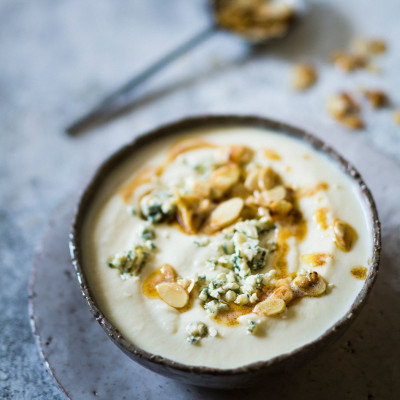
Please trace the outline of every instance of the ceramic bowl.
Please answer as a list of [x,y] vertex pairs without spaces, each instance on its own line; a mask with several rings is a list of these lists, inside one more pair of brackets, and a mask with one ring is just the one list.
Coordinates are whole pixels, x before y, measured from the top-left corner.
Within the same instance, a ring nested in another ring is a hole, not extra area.
[[[328,345],[340,337],[354,320],[365,303],[376,278],[380,259],[380,223],[372,195],[355,168],[334,150],[317,138],[302,130],[282,123],[263,118],[250,116],[204,116],[179,121],[139,136],[131,143],[125,146],[103,162],[84,191],[79,201],[70,236],[70,248],[73,264],[81,291],[93,315],[114,343],[133,360],[158,373],[185,383],[209,387],[224,388],[243,387],[262,381],[266,376],[295,366],[318,354]],[[118,166],[145,146],[168,135],[180,135],[193,129],[219,127],[240,126],[264,128],[302,140],[317,150],[324,153],[345,172],[358,187],[369,214],[372,231],[373,252],[368,275],[360,292],[345,315],[315,340],[288,353],[266,360],[231,369],[222,369],[187,365],[147,352],[128,341],[106,317],[96,302],[86,276],[82,261],[82,254],[85,250],[82,246],[81,232],[84,220],[103,182]]]

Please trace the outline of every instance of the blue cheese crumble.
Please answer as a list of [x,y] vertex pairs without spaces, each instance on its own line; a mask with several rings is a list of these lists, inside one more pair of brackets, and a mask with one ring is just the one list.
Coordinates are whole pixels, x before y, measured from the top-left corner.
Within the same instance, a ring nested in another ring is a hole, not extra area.
[[262,219],[239,222],[233,226],[233,234],[222,234],[219,241],[214,245],[218,256],[207,261],[207,266],[214,271],[217,267],[225,271],[216,275],[214,279],[208,280],[204,276],[202,282],[198,283],[201,289],[199,296],[200,301],[210,316],[215,316],[220,312],[229,309],[228,303],[234,303],[240,305],[251,305],[259,301],[258,293],[272,285],[277,272],[273,268],[265,273],[259,273],[260,270],[266,267],[269,255],[276,250],[275,241],[268,239],[269,234],[274,231],[274,226],[268,218],[260,218]]
[[177,200],[175,196],[171,193],[165,190],[158,190],[160,191],[155,191],[143,197],[140,202],[140,207],[142,215],[149,221],[153,223],[166,221],[171,219],[175,216],[177,208],[176,205]]
[[134,244],[132,249],[125,251],[120,252],[109,258],[108,265],[110,268],[114,268],[118,270],[122,279],[129,279],[127,278],[138,276],[144,266],[151,257],[155,251],[155,247],[152,241],[147,241],[142,244]]
[[198,321],[194,321],[189,323],[186,327],[186,333],[188,334],[187,341],[188,343],[193,344],[198,344],[201,339],[209,335],[209,330],[206,324],[202,322]]

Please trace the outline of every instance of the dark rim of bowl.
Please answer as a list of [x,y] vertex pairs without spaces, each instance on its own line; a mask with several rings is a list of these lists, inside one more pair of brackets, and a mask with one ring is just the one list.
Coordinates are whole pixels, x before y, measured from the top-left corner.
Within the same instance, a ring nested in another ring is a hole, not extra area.
[[[342,331],[348,326],[367,299],[377,275],[379,265],[381,245],[381,229],[377,209],[369,189],[356,169],[333,149],[317,138],[301,129],[283,123],[257,116],[217,115],[209,115],[185,119],[160,127],[137,137],[130,143],[124,146],[113,154],[101,164],[81,196],[77,206],[70,236],[69,244],[72,261],[80,287],[81,291],[89,306],[90,310],[95,318],[113,340],[128,353],[158,365],[193,374],[226,376],[244,374],[258,371],[265,368],[275,366],[285,360],[299,354],[309,353],[313,350],[327,341],[338,331]],[[111,322],[107,319],[98,306],[87,281],[81,261],[80,232],[88,207],[95,197],[98,188],[106,177],[125,160],[143,146],[151,143],[156,139],[190,132],[200,128],[223,128],[240,126],[260,128],[269,130],[305,141],[315,149],[326,154],[338,164],[341,168],[358,186],[368,209],[371,220],[373,237],[373,250],[368,275],[362,288],[350,308],[343,317],[316,339],[291,351],[264,361],[260,361],[229,369],[223,369],[203,366],[187,365],[146,351],[136,346],[126,339]]]

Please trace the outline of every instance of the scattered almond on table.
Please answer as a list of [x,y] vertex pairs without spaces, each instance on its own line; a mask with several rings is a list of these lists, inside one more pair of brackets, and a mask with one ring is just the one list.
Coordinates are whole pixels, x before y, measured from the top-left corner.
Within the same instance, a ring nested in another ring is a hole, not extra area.
[[396,110],[394,113],[394,117],[393,115],[395,121],[399,126],[400,124],[400,110]]
[[353,41],[349,51],[341,50],[333,52],[331,56],[331,60],[336,67],[347,73],[351,72],[358,69],[366,69],[372,72],[376,72],[379,70],[373,63],[375,57],[386,52],[387,48],[386,43],[380,39],[370,39],[358,38]]
[[310,88],[316,83],[317,79],[317,74],[316,70],[314,66],[309,64],[297,64],[293,66],[290,79],[290,84],[293,89],[298,91],[302,91]]
[[363,121],[360,115],[360,107],[349,94],[345,92],[341,92],[341,93],[333,95],[328,98],[327,105],[327,110],[331,116],[332,116],[339,122],[348,127],[352,129],[360,129],[364,127]]
[[386,107],[389,103],[389,99],[386,93],[380,90],[362,90],[362,92],[364,96],[368,101],[372,108],[377,109]]

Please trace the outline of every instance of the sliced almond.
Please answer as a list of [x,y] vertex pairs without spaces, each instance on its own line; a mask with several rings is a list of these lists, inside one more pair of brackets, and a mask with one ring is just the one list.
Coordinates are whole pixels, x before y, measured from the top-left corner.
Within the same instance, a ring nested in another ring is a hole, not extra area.
[[[258,212],[259,207],[247,205],[245,204],[241,212],[241,217],[245,220],[247,220],[257,218],[261,216]],[[269,217],[269,213],[267,214],[264,215]],[[264,208],[267,212],[269,211]]]
[[258,179],[260,170],[259,169],[255,167],[256,168],[252,168],[248,173],[244,184],[246,188],[250,191],[254,191],[258,189]]
[[291,74],[290,80],[290,84],[293,89],[298,91],[305,90],[313,86],[317,79],[317,73],[315,67],[311,65],[305,64],[298,64],[293,67]]
[[269,220],[271,217],[270,213],[268,209],[264,207],[258,207],[257,211],[257,215],[260,217],[268,217]]
[[272,212],[279,215],[284,216],[288,214],[293,208],[293,204],[290,202],[286,200],[282,200],[271,203],[269,207]]
[[208,179],[204,181],[196,181],[194,185],[193,189],[196,195],[200,197],[207,198],[211,196],[211,192],[212,188],[211,189],[211,184]]
[[324,280],[317,272],[313,271],[305,275],[299,275],[292,281],[291,286],[295,293],[301,296],[309,296],[313,297],[318,296],[322,294],[326,291],[327,286]]
[[262,196],[254,196],[250,195],[252,196],[248,196],[245,201],[245,205],[251,207],[263,206],[267,208],[268,204]]
[[356,129],[361,129],[364,127],[364,123],[362,119],[359,115],[355,115],[351,114],[350,115],[346,115],[339,118],[337,120],[344,125],[352,129],[358,130]]
[[288,287],[289,289],[290,285],[290,280],[287,278],[284,278],[276,280],[275,285],[277,288],[280,287]]
[[238,184],[234,185],[230,193],[231,196],[234,197],[239,197],[243,198],[243,199],[248,197],[250,193],[248,189],[241,183],[236,183]]
[[271,297],[270,297],[265,300],[259,303],[254,307],[253,312],[254,312],[259,315],[264,316],[273,316],[277,315],[281,313],[285,310],[286,306],[286,305],[285,301],[279,298]]
[[286,188],[284,186],[280,185],[281,186],[277,186],[272,189],[268,190],[264,190],[261,192],[262,196],[266,199],[267,202],[274,202],[283,200],[286,198],[287,192]]
[[273,188],[281,183],[281,179],[279,175],[270,167],[266,167],[268,168],[263,168],[260,172],[258,178],[258,185],[261,190],[269,190]]
[[189,297],[188,293],[182,286],[177,283],[169,282],[164,282],[156,286],[156,289],[161,299],[165,302],[170,306],[176,308],[182,308],[188,303]]
[[184,230],[186,232],[190,234],[194,233],[196,231],[193,218],[193,211],[191,210],[187,207],[179,203],[178,208],[178,221]]
[[177,279],[177,283],[180,285],[190,294],[194,286],[195,282],[193,279],[182,278],[178,278],[180,279]]
[[339,249],[346,252],[350,251],[354,243],[357,239],[357,234],[353,227],[347,223],[341,220],[336,218],[333,222],[333,233],[334,237],[333,238],[334,242]]
[[229,164],[217,169],[210,178],[204,181],[197,182],[194,187],[194,190],[196,194],[202,197],[211,197],[215,199],[221,198],[229,189],[238,182],[241,172],[240,168],[235,164]]
[[165,263],[160,267],[160,271],[163,276],[164,276],[164,280],[174,280],[176,275],[176,272],[173,267],[169,264]]
[[236,197],[229,200],[222,202],[218,206],[211,214],[210,222],[213,227],[218,229],[229,225],[235,221],[239,216],[241,212],[244,205],[244,200],[238,197]]
[[271,296],[274,298],[281,299],[287,304],[293,299],[293,292],[289,285],[283,285],[274,290]]
[[198,195],[190,193],[180,194],[177,190],[175,191],[174,192],[175,196],[181,200],[184,204],[189,206],[193,206],[197,205],[200,201],[200,199]]
[[207,213],[211,210],[212,206],[212,204],[210,200],[208,199],[204,199],[199,202],[199,203],[196,211],[201,214],[202,213]]
[[313,267],[318,267],[322,266],[326,264],[328,258],[333,258],[332,254],[326,253],[313,253],[309,254],[303,254],[301,257],[301,261]]
[[254,151],[250,148],[246,146],[242,145],[232,145],[227,148],[227,160],[235,163],[242,164],[249,163],[252,159],[254,155]]
[[327,108],[329,112],[333,117],[338,118],[344,117],[346,115],[355,113],[359,112],[359,107],[358,105],[349,94],[345,92],[341,92],[341,93],[330,96],[327,103]]
[[235,164],[229,164],[216,170],[210,179],[210,181],[214,195],[217,198],[221,197],[224,194],[235,184],[238,182],[240,175],[240,171],[239,167]]

